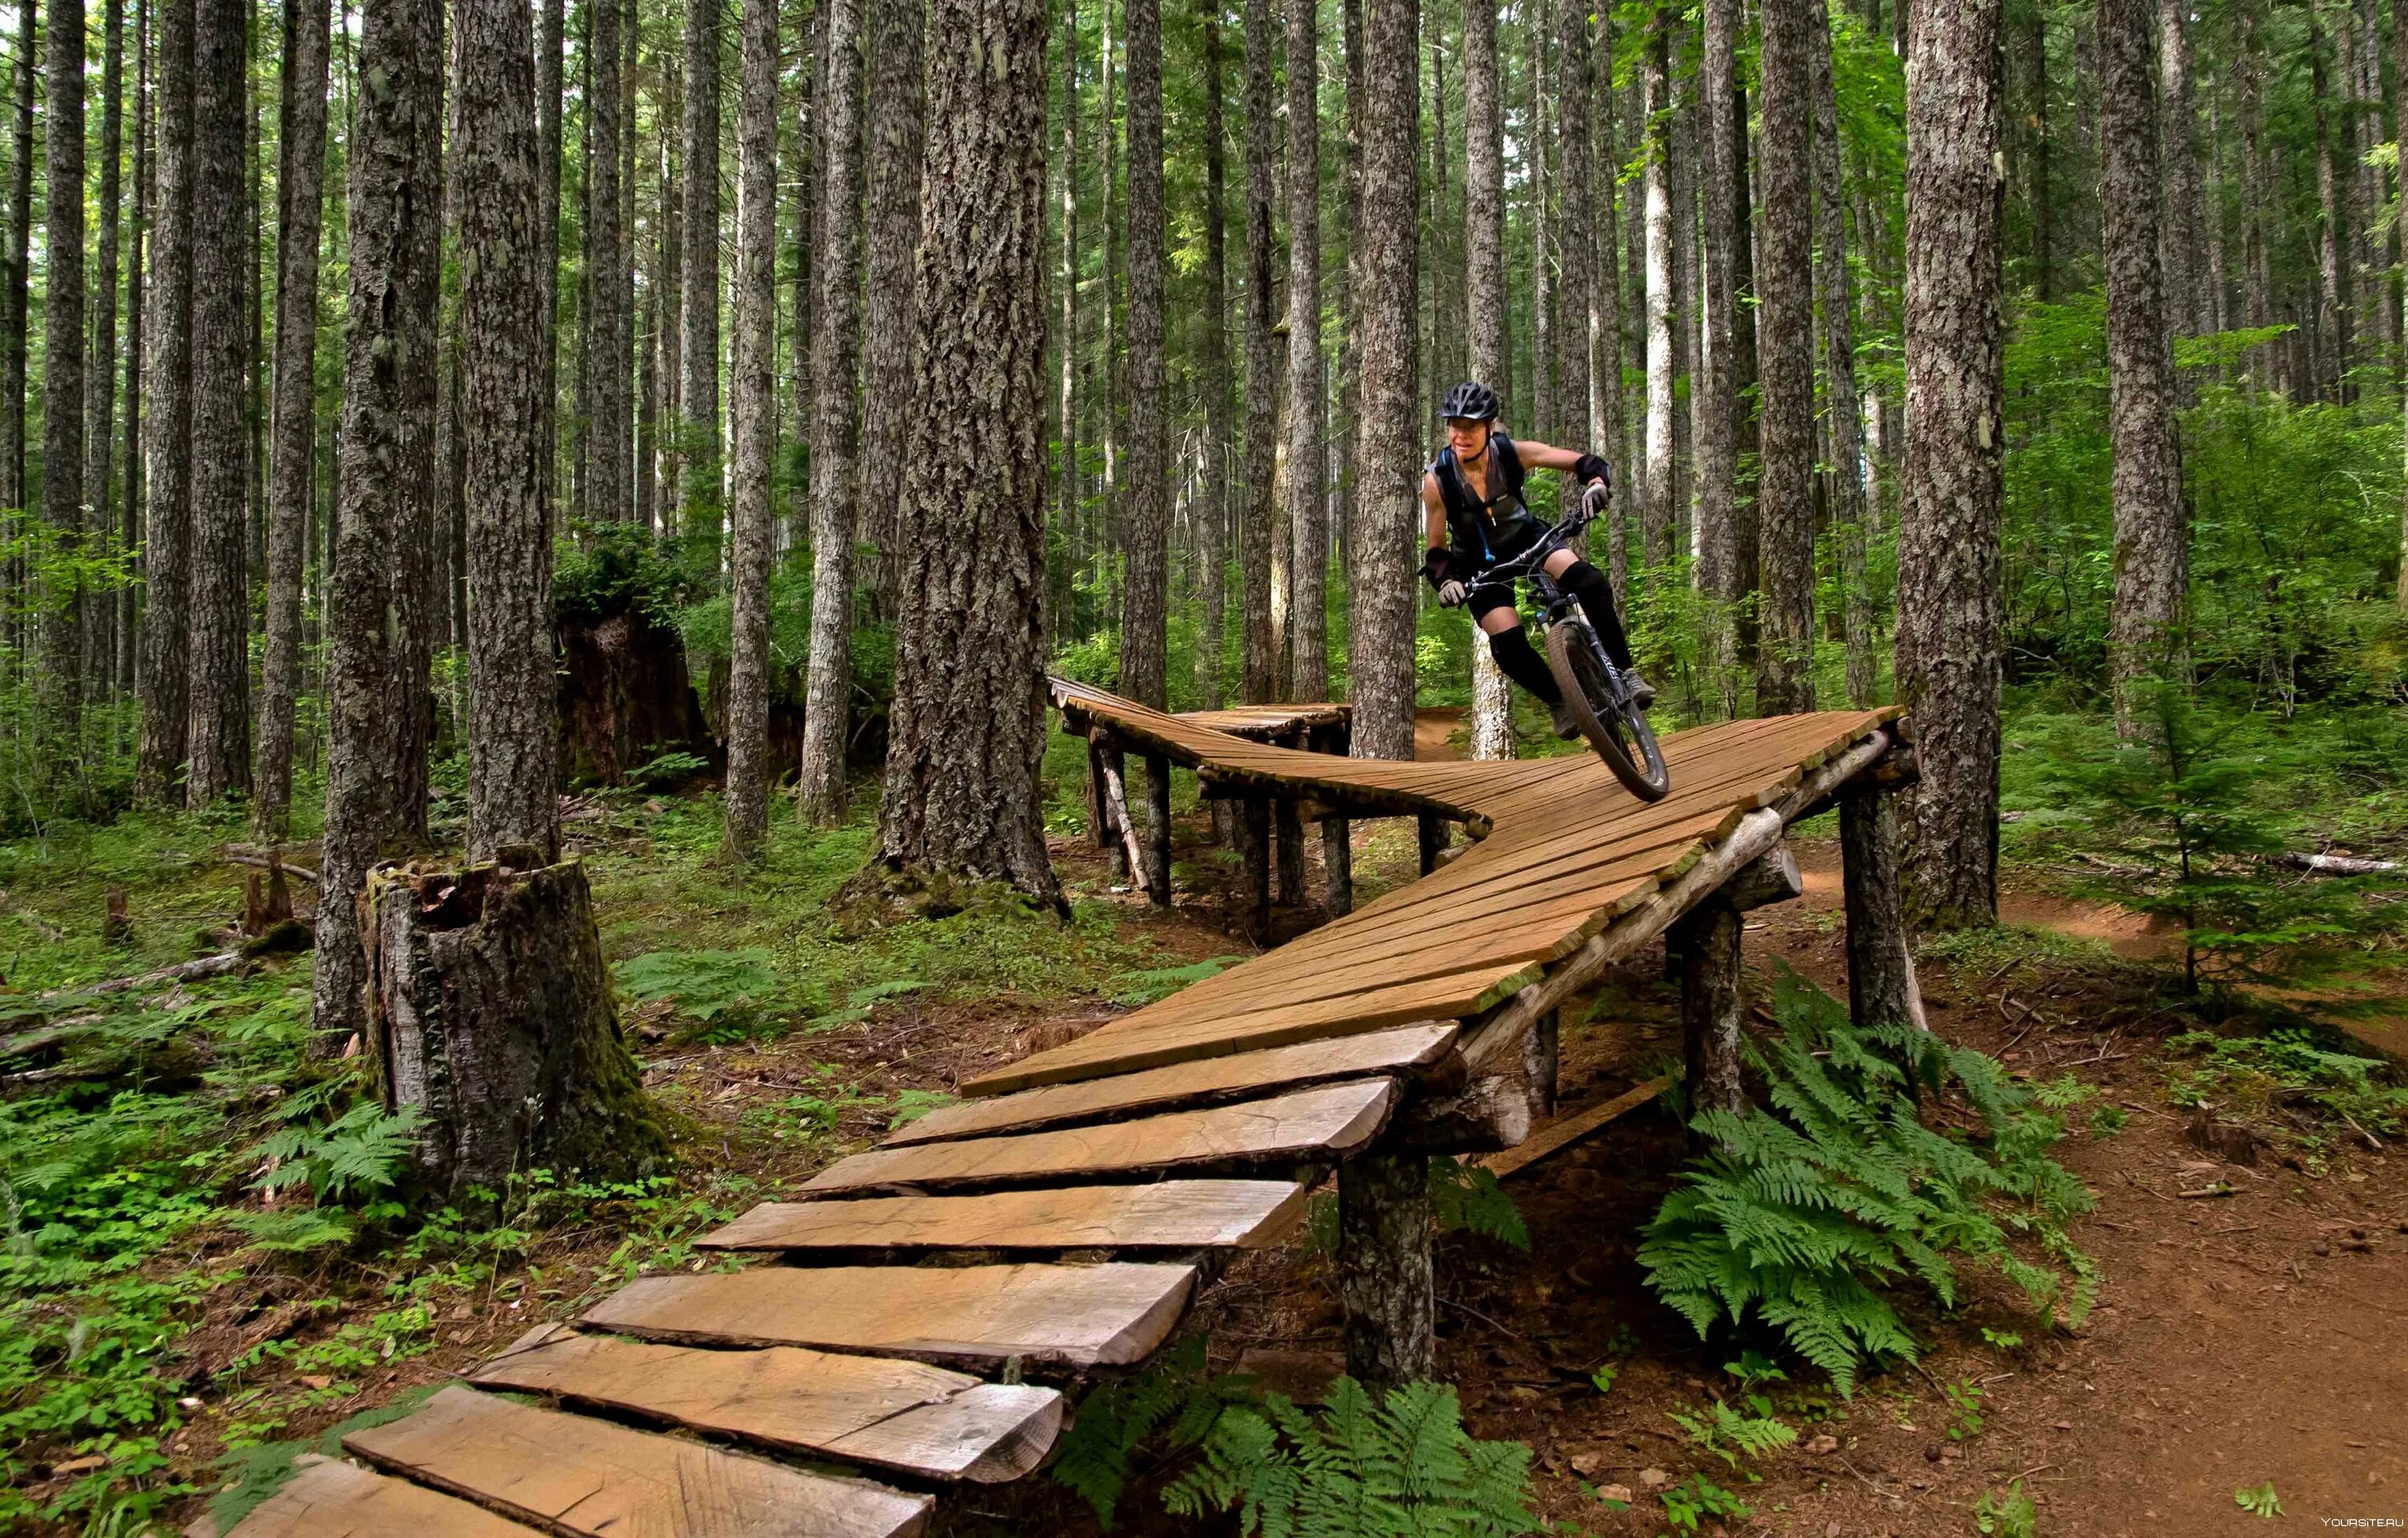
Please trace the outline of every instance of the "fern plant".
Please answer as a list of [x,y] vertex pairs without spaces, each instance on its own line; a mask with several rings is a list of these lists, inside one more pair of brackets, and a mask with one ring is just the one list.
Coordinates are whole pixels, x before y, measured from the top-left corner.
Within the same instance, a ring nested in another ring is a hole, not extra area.
[[1160,1354],[1136,1377],[1097,1387],[1080,1403],[1075,1422],[1063,1436],[1052,1470],[1053,1478],[1084,1498],[1109,1531],[1128,1480],[1131,1463],[1141,1444],[1165,1431],[1168,1450],[1192,1449],[1206,1440],[1226,1410],[1253,1401],[1248,1379],[1212,1373],[1208,1367],[1206,1337],[1197,1334],[1172,1352]]
[[363,1100],[327,1126],[294,1124],[281,1128],[256,1145],[247,1157],[267,1160],[273,1167],[254,1183],[258,1190],[271,1193],[304,1185],[321,1204],[342,1203],[391,1190],[404,1169],[422,1118],[414,1106],[389,1114],[375,1100]]
[[[1782,1332],[1790,1346],[1849,1394],[1861,1366],[1883,1358],[1914,1358],[1918,1345],[1879,1287],[1917,1284],[1944,1307],[1960,1296],[1952,1255],[1995,1269],[2044,1316],[2084,1317],[2096,1289],[2096,1264],[2070,1240],[2065,1224],[2092,1205],[2089,1191],[2046,1154],[2063,1129],[1986,1056],[1909,1028],[1858,1028],[1842,1005],[1784,968],[1775,988],[1780,1038],[1747,1050],[1770,1104],[1741,1115],[1709,1110],[1691,1123],[1713,1150],[1692,1160],[1649,1226],[1639,1258],[1656,1292],[1705,1336],[1719,1322],[1758,1317]],[[1950,1134],[1924,1123],[1924,1099],[1969,1111],[1979,1128]]]
[[1454,1387],[1428,1380],[1401,1386],[1378,1403],[1354,1379],[1341,1377],[1334,1383],[1326,1411],[1316,1418],[1279,1396],[1268,1396],[1260,1409],[1232,1407],[1218,1416],[1198,1464],[1166,1491],[1166,1505],[1174,1515],[1190,1517],[1235,1511],[1243,1533],[1269,1538],[1494,1538],[1545,1530],[1528,1503],[1530,1448],[1520,1443],[1473,1439],[1462,1426]]

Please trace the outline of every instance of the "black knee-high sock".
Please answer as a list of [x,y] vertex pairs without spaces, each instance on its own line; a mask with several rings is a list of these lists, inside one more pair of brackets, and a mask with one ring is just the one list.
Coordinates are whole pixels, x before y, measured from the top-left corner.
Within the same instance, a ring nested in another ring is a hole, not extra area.
[[1546,663],[1532,646],[1525,627],[1517,626],[1489,637],[1492,654],[1499,667],[1508,676],[1539,699],[1552,706],[1561,702],[1561,691]]
[[1615,607],[1610,581],[1604,573],[1584,559],[1569,567],[1558,580],[1559,584],[1577,598],[1616,667],[1627,672],[1633,668],[1631,653]]

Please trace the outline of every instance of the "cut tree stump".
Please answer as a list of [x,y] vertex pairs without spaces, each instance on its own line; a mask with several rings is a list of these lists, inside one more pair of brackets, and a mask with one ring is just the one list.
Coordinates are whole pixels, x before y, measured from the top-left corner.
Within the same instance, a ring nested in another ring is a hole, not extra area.
[[1918,1029],[1928,1028],[1914,970],[1899,882],[1899,841],[1893,792],[1867,776],[1867,781],[1843,786],[1839,797],[1851,1018],[1861,1027],[1910,1025]]
[[447,873],[388,866],[371,873],[364,898],[371,1040],[381,1066],[387,1108],[419,1110],[418,1178],[457,1203],[472,1186],[496,1191],[536,1168],[611,1179],[647,1172],[668,1159],[668,1143],[621,1036],[582,865],[576,861],[516,871],[506,861]]

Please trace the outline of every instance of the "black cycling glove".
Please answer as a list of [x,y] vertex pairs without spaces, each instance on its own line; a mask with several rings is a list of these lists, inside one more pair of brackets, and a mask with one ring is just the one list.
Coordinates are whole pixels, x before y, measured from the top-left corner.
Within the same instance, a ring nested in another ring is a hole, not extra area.
[[1426,553],[1422,574],[1434,589],[1440,587],[1448,578],[1455,559],[1453,551],[1446,547],[1430,547]]
[[1593,453],[1584,453],[1577,459],[1573,471],[1576,482],[1584,485],[1594,482],[1606,484],[1611,490],[1611,467],[1604,459]]

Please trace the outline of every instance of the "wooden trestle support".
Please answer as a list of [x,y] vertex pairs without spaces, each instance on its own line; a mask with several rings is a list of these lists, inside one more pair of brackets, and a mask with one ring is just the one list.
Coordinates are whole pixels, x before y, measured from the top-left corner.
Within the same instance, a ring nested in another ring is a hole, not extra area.
[[[790,1201],[763,1203],[700,1243],[785,1262],[643,1276],[572,1321],[544,1325],[407,1417],[344,1439],[355,1459],[310,1466],[237,1528],[246,1536],[307,1533],[918,1533],[946,1488],[1021,1478],[1043,1462],[1063,1423],[1066,1387],[1139,1363],[1166,1342],[1228,1256],[1292,1236],[1312,1189],[1336,1175],[1347,1369],[1376,1387],[1436,1371],[1427,1156],[1467,1153],[1509,1174],[1660,1092],[1660,1080],[1598,1105],[1555,1114],[1555,1026],[1560,1006],[1661,935],[1681,968],[1689,1079],[1701,1103],[1738,1103],[1741,913],[1799,890],[1786,827],[1835,803],[1841,814],[1852,1008],[1860,1018],[1921,1022],[1901,910],[1891,792],[1914,772],[1893,710],[1729,723],[1668,739],[1674,794],[1642,807],[1586,756],[1508,763],[1398,764],[1345,758],[1342,707],[1268,707],[1201,720],[1170,716],[1057,680],[1054,703],[1091,753],[1094,833],[1161,902],[1169,900],[1169,770],[1185,769],[1242,812],[1257,927],[1267,935],[1270,892],[1308,821],[1322,827],[1326,925],[1060,1047],[966,1079],[964,1097],[823,1171]],[[1426,875],[1356,910],[1345,850],[1352,819],[1418,818]],[[1124,764],[1146,765],[1146,829],[1134,826]],[[1454,826],[1472,841],[1440,860]],[[1301,898],[1300,868],[1280,888]]]

